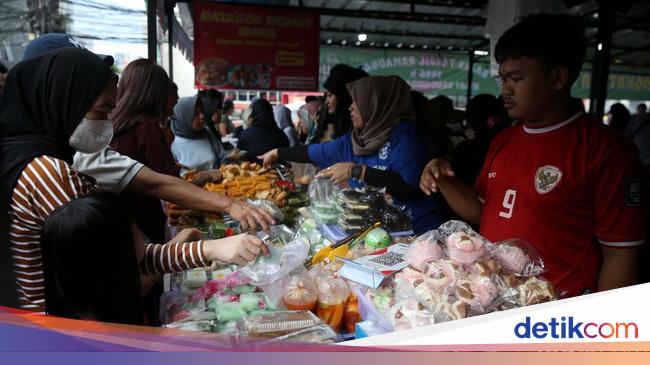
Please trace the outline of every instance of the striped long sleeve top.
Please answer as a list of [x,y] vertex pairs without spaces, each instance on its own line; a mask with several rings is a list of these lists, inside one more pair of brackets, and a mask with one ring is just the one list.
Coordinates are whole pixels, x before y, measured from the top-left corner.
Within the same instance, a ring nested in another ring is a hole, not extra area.
[[[9,211],[11,247],[20,303],[23,309],[43,312],[45,308],[45,293],[40,241],[42,228],[45,220],[55,209],[76,198],[85,196],[91,193],[94,187],[91,180],[74,170],[64,161],[46,156],[42,156],[33,160],[23,171],[14,189]],[[158,274],[182,271],[193,268],[209,266],[209,262],[204,258],[203,241],[182,243],[169,243],[164,245],[146,244],[145,255],[140,265],[141,273],[146,274]]]

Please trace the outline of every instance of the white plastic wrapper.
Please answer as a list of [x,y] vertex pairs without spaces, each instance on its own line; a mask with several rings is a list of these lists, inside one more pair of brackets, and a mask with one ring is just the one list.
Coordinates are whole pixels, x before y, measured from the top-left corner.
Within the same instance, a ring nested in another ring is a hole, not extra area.
[[491,244],[485,239],[477,233],[466,223],[459,221],[449,221],[439,227],[438,230],[445,238],[445,243],[447,247],[447,251],[450,259],[455,262],[465,265],[470,265],[489,255],[489,251]]
[[399,301],[389,309],[386,314],[392,325],[394,330],[398,331],[421,327],[435,324],[435,315],[417,300],[413,298],[407,298]]
[[409,265],[418,270],[423,272],[427,263],[440,260],[445,256],[444,248],[441,244],[440,232],[437,230],[432,230],[421,235],[414,240],[409,247],[407,258]]
[[240,273],[249,278],[251,283],[258,286],[271,283],[289,274],[294,269],[300,265],[306,260],[309,250],[309,244],[301,240],[295,240],[285,246],[280,248],[270,245],[269,249],[272,251],[270,257],[266,257],[260,256],[256,261],[245,266],[240,269]]
[[523,240],[517,240],[513,239],[499,242],[493,247],[492,255],[500,262],[503,267],[504,271],[523,277],[529,277],[541,275],[547,271],[542,258],[532,246],[527,242]]
[[340,191],[340,188],[333,183],[330,179],[326,178],[315,178],[309,186],[308,193],[312,206],[317,203],[328,202],[332,201],[333,196]]
[[279,207],[274,203],[268,200],[248,200],[247,202],[252,205],[263,209],[269,213],[274,219],[277,223],[284,222],[284,215]]
[[295,240],[280,249],[272,245],[268,245],[271,252],[271,257],[263,257],[241,268],[240,273],[250,279],[251,283],[263,290],[274,305],[279,305],[282,301],[282,290],[289,280],[292,271],[303,264],[307,257],[309,252],[309,244],[301,240]]
[[503,301],[500,290],[492,277],[483,275],[469,275],[458,280],[455,288],[456,298],[469,306],[471,315],[478,315],[495,311]]

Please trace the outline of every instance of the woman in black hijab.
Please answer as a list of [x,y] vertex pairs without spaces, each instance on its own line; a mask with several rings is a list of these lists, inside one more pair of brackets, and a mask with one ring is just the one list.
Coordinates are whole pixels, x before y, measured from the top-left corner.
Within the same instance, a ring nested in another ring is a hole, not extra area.
[[369,76],[366,71],[343,64],[337,64],[332,68],[328,77],[323,86],[327,90],[326,97],[326,102],[328,109],[328,113],[333,116],[334,130],[332,140],[344,135],[352,130],[352,123],[350,117],[349,109],[352,103],[352,99],[346,87],[346,84]]
[[[104,108],[108,111],[113,108],[117,78],[108,65],[94,54],[84,49],[72,48],[65,48],[20,63],[13,67],[7,76],[4,95],[0,101],[0,282],[0,304],[17,307],[15,276],[9,238],[9,219],[10,203],[18,180],[26,166],[39,156],[47,156],[66,162],[70,169],[75,148],[71,147],[71,137],[88,113],[101,113]],[[76,142],[82,140],[92,146],[93,141],[86,138],[77,138]]]
[[252,162],[262,162],[256,158],[273,149],[283,147],[289,147],[289,140],[283,131],[278,128],[274,118],[273,108],[267,100],[259,99],[253,102],[252,111],[250,117],[251,126],[242,132],[239,138],[237,148],[246,152],[245,159]]

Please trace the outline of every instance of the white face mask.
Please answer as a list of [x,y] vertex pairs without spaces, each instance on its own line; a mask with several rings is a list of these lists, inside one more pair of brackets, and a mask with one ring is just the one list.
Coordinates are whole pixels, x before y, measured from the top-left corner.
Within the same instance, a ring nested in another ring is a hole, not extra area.
[[69,145],[79,152],[88,153],[95,153],[101,151],[107,147],[113,138],[113,123],[109,120],[95,120],[83,119],[74,131],[69,140]]

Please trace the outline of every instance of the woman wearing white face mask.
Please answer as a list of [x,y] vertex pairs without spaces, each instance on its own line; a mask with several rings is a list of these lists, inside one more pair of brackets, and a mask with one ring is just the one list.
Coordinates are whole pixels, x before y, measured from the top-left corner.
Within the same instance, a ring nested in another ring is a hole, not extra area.
[[[71,168],[73,155],[77,149],[91,152],[100,151],[108,145],[111,133],[105,120],[115,104],[117,77],[103,61],[85,49],[65,48],[19,63],[8,75],[4,94],[0,103],[0,305],[8,306],[43,312],[46,307],[44,292],[44,275],[40,244],[40,236],[43,223],[52,211],[75,198],[87,195],[94,189],[93,181]],[[201,241],[151,246],[147,245],[144,259],[153,264],[143,274],[168,272],[209,265],[210,261],[217,259],[227,262],[243,263],[252,260],[261,252],[266,252],[263,244],[254,236],[242,235],[219,241]],[[182,231],[175,243],[197,238],[195,232]],[[92,245],[92,232],[87,236]]]

